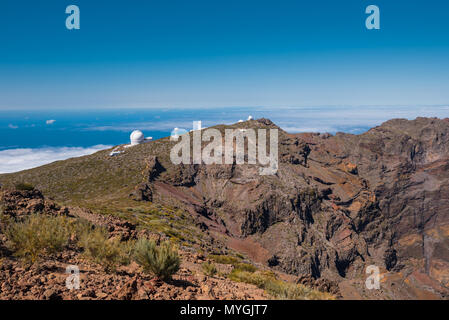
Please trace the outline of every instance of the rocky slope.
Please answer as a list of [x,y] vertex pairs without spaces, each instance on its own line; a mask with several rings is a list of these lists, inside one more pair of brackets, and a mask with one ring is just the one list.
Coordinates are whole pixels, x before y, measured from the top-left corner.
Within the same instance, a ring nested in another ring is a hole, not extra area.
[[[106,272],[102,266],[90,260],[74,247],[69,246],[59,253],[45,256],[37,262],[31,265],[15,257],[7,248],[7,239],[2,233],[4,221],[0,221],[0,300],[62,300],[155,300],[162,299],[167,300],[180,299],[184,300],[199,299],[264,299],[271,298],[264,291],[253,285],[231,281],[223,276],[216,275],[212,277],[204,275],[201,269],[202,263],[207,260],[205,256],[185,247],[179,251],[182,261],[181,268],[171,280],[164,282],[148,274],[143,273],[141,268],[134,262],[129,265],[121,266],[114,272]],[[118,237],[124,240],[136,238],[145,232],[148,237],[160,236],[144,230],[137,231],[136,225],[111,216],[98,215],[86,210],[78,208],[61,208],[52,201],[45,198],[38,190],[22,191],[0,190],[0,199],[4,215],[12,217],[25,217],[31,214],[56,215],[68,216],[74,219],[85,219],[97,226],[105,227],[109,232],[110,238]],[[71,265],[78,266],[80,273],[80,289],[68,289],[65,283],[69,275],[65,269]],[[218,264],[218,268],[225,268],[230,266]]]
[[[259,176],[257,165],[173,165],[169,159],[169,151],[174,142],[164,139],[129,149],[119,156],[110,159],[105,151],[89,156],[70,160],[15,174],[0,176],[0,181],[6,185],[24,181],[31,182],[63,204],[79,204],[100,203],[129,196],[135,200],[155,203],[185,210],[204,236],[210,237],[226,248],[241,252],[256,262],[297,277],[299,281],[313,283],[324,280],[338,283],[343,298],[447,298],[449,285],[449,152],[449,119],[418,118],[412,121],[400,119],[389,121],[360,135],[343,134],[289,134],[281,130],[279,136],[279,170],[275,176]],[[378,266],[382,273],[381,290],[366,290],[365,285],[365,268],[370,265]],[[236,124],[230,128],[277,128],[275,124],[265,118]],[[226,126],[217,126],[222,132]]]

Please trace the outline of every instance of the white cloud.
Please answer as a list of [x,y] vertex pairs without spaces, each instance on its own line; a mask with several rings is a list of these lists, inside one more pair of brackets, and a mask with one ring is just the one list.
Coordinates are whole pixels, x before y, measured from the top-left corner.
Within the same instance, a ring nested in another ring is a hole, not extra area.
[[0,173],[10,173],[33,168],[59,160],[64,160],[69,158],[78,157],[94,153],[100,150],[111,148],[110,146],[104,145],[97,145],[95,146],[85,148],[81,147],[50,147],[31,149],[32,148],[15,149],[11,149],[0,151]]
[[56,120],[50,119],[52,120],[46,120],[46,124],[49,125],[53,124]]

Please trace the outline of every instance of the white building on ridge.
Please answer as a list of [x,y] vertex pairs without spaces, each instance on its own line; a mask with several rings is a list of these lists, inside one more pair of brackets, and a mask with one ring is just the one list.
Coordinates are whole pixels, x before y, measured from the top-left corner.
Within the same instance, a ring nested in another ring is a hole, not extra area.
[[152,137],[145,138],[143,133],[139,130],[135,130],[131,133],[130,138],[130,145],[126,146],[128,147],[137,145],[148,142],[152,140]]

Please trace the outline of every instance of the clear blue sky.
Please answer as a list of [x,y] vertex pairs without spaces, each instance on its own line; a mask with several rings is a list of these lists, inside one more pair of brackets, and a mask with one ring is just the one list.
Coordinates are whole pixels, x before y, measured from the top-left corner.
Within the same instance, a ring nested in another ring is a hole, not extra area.
[[[445,0],[340,0],[293,1],[277,0],[206,0],[111,1],[101,0],[56,0],[34,1],[2,0],[0,6],[0,109],[65,109],[123,107],[182,107],[366,105],[424,105],[449,104],[449,1]],[[65,27],[65,6],[77,4],[81,11],[81,30],[68,31]],[[365,25],[365,7],[370,4],[379,5],[381,13],[381,30],[366,30]]]

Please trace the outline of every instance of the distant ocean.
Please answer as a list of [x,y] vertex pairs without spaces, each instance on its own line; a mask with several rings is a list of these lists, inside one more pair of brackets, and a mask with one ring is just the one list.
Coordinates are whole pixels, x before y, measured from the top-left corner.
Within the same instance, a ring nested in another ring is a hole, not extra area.
[[232,107],[220,109],[187,109],[183,110],[163,109],[132,109],[57,111],[53,110],[43,111],[0,111],[0,173],[12,172],[30,168],[54,161],[87,154],[119,144],[128,143],[130,133],[135,129],[141,130],[146,137],[150,136],[156,139],[168,136],[175,127],[191,130],[193,121],[201,120],[204,127],[220,124],[230,124],[247,119],[250,114],[255,119],[263,117],[270,119],[285,130],[292,133],[301,132],[328,132],[333,134],[340,131],[355,134],[361,133],[392,118],[402,118],[413,119],[419,116],[449,118],[449,106],[381,107],[377,106],[363,107],[322,107],[288,107],[278,108],[256,107],[247,108],[239,107]]

